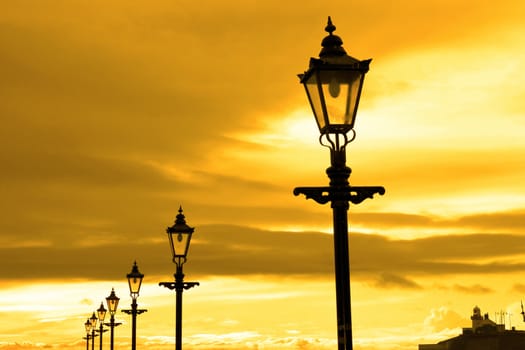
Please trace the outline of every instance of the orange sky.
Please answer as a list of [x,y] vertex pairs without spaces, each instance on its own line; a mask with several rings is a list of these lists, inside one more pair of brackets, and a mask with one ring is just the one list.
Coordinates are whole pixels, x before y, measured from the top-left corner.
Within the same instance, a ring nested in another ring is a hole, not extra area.
[[[202,284],[184,294],[184,347],[196,349],[288,349],[333,348],[336,342],[331,209],[292,195],[295,186],[326,186],[329,152],[319,145],[316,125],[297,77],[318,54],[327,18],[330,14],[349,54],[360,59],[374,58],[366,78],[356,124],[357,139],[347,148],[352,185],[384,185],[387,193],[352,208],[349,215],[354,342],[356,349],[406,350],[455,335],[470,324],[469,316],[475,304],[495,319],[495,312],[508,312],[507,325],[525,329],[519,306],[525,292],[525,184],[525,93],[524,4],[519,1],[369,1],[365,2],[243,1],[51,1],[19,0],[0,3],[0,159],[1,165],[0,250],[0,350],[45,347],[85,349],[83,324],[114,287],[124,309],[130,304],[125,276],[135,259],[146,276],[138,305],[150,310],[139,317],[138,346],[161,350],[174,347],[174,294],[156,284],[171,279],[174,272],[164,232],[182,203],[188,223],[196,228],[185,276]],[[130,317],[118,312],[123,325],[116,329],[117,349],[129,347]]]

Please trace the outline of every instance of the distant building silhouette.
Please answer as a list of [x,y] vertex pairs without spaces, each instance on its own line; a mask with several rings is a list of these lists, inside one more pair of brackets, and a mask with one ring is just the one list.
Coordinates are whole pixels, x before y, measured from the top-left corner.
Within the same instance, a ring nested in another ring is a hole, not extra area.
[[421,350],[525,350],[525,331],[518,331],[513,328],[507,331],[504,324],[499,324],[489,319],[488,313],[482,316],[480,308],[476,306],[473,310],[473,315],[471,316],[472,324],[472,328],[463,328],[463,334],[440,342],[436,344],[420,344],[418,349]]

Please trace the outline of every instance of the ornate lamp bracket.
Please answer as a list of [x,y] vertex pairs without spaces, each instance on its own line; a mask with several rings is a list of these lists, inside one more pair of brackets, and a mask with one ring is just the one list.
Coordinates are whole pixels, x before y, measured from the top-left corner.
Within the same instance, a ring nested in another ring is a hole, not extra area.
[[159,286],[163,286],[171,290],[178,288],[182,289],[187,290],[195,286],[199,286],[200,285],[199,282],[181,282],[183,283],[177,282],[161,282],[160,281]]
[[301,194],[305,195],[306,199],[312,199],[320,204],[325,204],[334,200],[334,199],[345,200],[354,204],[358,204],[369,198],[373,198],[375,194],[383,195],[385,191],[384,187],[380,186],[347,186],[340,188],[335,188],[327,186],[323,187],[298,187],[294,189],[293,193],[297,196]]
[[328,203],[331,199],[330,192],[330,187],[296,187],[293,192],[296,197],[301,194],[305,194],[306,199],[312,199],[320,204],[324,204]]
[[372,199],[375,194],[384,195],[385,191],[384,187],[380,186],[349,186],[350,191],[349,194],[349,201],[354,204],[358,204],[369,198]]

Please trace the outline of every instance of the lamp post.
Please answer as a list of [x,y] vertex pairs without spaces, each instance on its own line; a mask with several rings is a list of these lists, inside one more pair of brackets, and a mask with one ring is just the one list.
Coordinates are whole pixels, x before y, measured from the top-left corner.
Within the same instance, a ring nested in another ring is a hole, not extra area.
[[97,312],[99,323],[99,330],[96,331],[99,332],[100,340],[100,349],[98,350],[102,350],[103,340],[102,342],[103,337],[103,333],[107,331],[107,330],[103,328],[104,324],[104,321],[107,310],[104,307],[102,301],[98,310],[97,308]]
[[146,309],[137,309],[137,300],[144,275],[139,272],[138,267],[136,261],[135,261],[131,272],[127,276],[130,291],[130,295],[132,299],[131,309],[121,310],[124,312],[132,315],[132,350],[136,350],[136,320],[137,316],[147,311]]
[[91,334],[90,336],[91,328],[91,323],[89,317],[86,322],[84,324],[85,329],[86,333],[86,337],[83,339],[86,339],[86,350],[89,350],[89,339],[91,339]]
[[114,289],[112,288],[110,295],[106,298],[108,309],[110,313],[110,322],[104,324],[110,327],[110,350],[114,350],[114,328],[120,325],[122,323],[119,323],[115,322],[115,320],[114,316],[116,312],[120,298],[116,296]]
[[181,206],[179,209],[179,213],[173,226],[167,228],[166,232],[167,232],[172,254],[172,261],[176,264],[175,282],[160,282],[158,286],[163,286],[171,290],[175,289],[176,293],[176,337],[175,342],[176,350],[182,350],[182,294],[184,289],[189,289],[200,284],[197,282],[184,282],[183,265],[186,262],[191,238],[195,228],[189,227],[186,223],[184,214]]
[[368,70],[371,59],[361,61],[349,56],[343,48],[341,38],[333,34],[336,28],[329,17],[325,30],[330,34],[322,40],[322,49],[318,58],[311,58],[308,70],[303,74],[299,74],[300,82],[303,84],[320,132],[319,142],[330,150],[331,165],[326,171],[330,181],[327,187],[298,187],[293,190],[295,195],[302,194],[320,204],[331,202],[333,213],[334,247],[337,317],[338,350],[352,350],[350,276],[348,234],[348,215],[349,203],[358,204],[377,193],[381,195],[385,193],[385,188],[378,186],[359,187],[350,185],[348,181],[351,171],[346,165],[346,147],[355,137],[354,124],[365,74]]
[[92,335],[91,333],[92,341],[92,350],[94,350],[95,333],[96,329],[97,322],[98,320],[95,314],[95,312],[94,311],[92,315],[89,319],[89,320],[91,324],[91,329]]

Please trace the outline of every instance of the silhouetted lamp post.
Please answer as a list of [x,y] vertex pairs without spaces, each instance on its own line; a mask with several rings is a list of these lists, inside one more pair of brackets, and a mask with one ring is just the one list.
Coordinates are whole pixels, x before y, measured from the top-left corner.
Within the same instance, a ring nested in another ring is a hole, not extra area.
[[92,350],[94,350],[94,345],[96,328],[97,322],[98,320],[95,314],[95,312],[94,311],[92,315],[89,319],[89,320],[91,324],[91,328],[92,334],[91,333],[92,341]]
[[86,342],[86,350],[89,350],[89,339],[91,339],[91,334],[90,336],[91,330],[91,323],[89,317],[84,324],[85,329],[86,333],[86,338],[85,336]]
[[104,324],[110,327],[110,349],[113,350],[114,348],[114,328],[120,325],[122,323],[119,323],[115,322],[115,320],[114,316],[116,312],[120,298],[116,296],[114,289],[112,288],[110,295],[106,298],[108,309],[110,313],[110,322]]
[[303,194],[308,199],[312,199],[321,204],[331,203],[333,214],[334,246],[336,293],[338,350],[352,350],[350,276],[348,236],[348,215],[349,203],[358,204],[377,193],[384,194],[385,189],[379,186],[369,187],[351,186],[348,181],[351,171],[346,165],[346,147],[355,137],[354,124],[365,75],[369,69],[370,59],[361,61],[349,56],[343,48],[341,38],[333,34],[336,28],[329,17],[325,30],[330,34],[322,40],[322,49],[318,58],[311,58],[308,70],[303,74],[299,74],[300,81],[304,87],[320,132],[319,142],[330,150],[331,165],[326,171],[330,181],[327,187],[298,187],[293,190],[295,195]]
[[99,332],[100,336],[100,349],[98,350],[102,350],[103,340],[102,342],[103,337],[103,333],[107,331],[107,330],[103,328],[104,324],[105,314],[106,316],[107,311],[104,307],[102,301],[98,310],[97,308],[97,312],[99,323],[99,330],[96,330]]
[[131,272],[127,276],[130,291],[130,295],[132,299],[131,309],[121,310],[124,312],[132,315],[132,350],[136,350],[136,320],[137,316],[147,311],[146,309],[137,309],[137,300],[144,275],[139,272],[138,267],[135,261]]
[[167,228],[166,232],[167,232],[172,254],[172,259],[176,266],[175,282],[160,282],[159,285],[169,288],[171,290],[175,289],[176,293],[176,337],[175,342],[176,350],[182,350],[182,294],[184,289],[189,289],[200,284],[197,282],[184,282],[183,265],[186,262],[191,238],[195,228],[189,227],[186,223],[184,214],[181,206],[179,209],[179,213],[173,226]]

